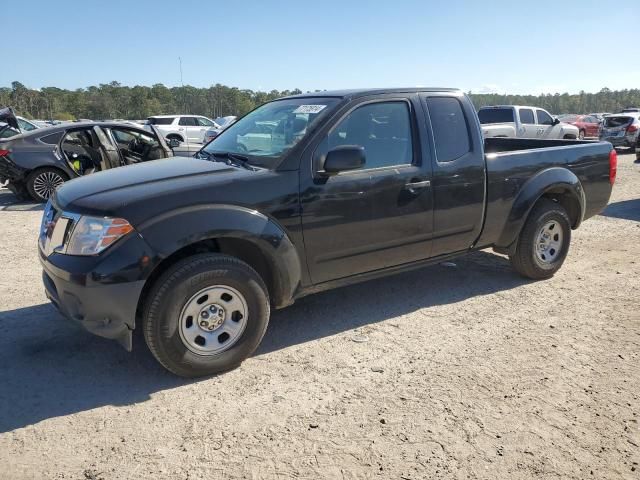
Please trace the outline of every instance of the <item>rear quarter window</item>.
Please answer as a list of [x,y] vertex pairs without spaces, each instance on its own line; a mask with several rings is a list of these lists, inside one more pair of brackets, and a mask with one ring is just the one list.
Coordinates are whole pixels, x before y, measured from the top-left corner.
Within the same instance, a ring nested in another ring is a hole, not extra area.
[[459,100],[452,97],[429,97],[426,102],[433,130],[436,148],[437,158],[438,162],[446,162],[454,160],[462,156],[470,151],[471,147],[468,123]]
[[39,138],[40,141],[46,144],[55,145],[59,143],[62,138],[64,132],[60,131],[60,132],[53,133]]

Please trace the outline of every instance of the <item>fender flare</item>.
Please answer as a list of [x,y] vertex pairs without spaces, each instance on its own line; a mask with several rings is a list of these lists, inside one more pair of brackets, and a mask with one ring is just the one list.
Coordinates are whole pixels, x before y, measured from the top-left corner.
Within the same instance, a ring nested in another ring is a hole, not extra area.
[[169,132],[163,135],[162,135],[165,140],[172,136],[174,137],[178,137],[181,143],[186,143],[186,137],[183,135],[179,133],[173,132]]
[[560,167],[553,167],[540,172],[525,183],[514,201],[506,222],[496,244],[498,248],[508,248],[515,243],[531,211],[538,200],[546,194],[556,194],[569,195],[571,199],[575,201],[578,207],[577,217],[573,220],[572,228],[576,229],[581,223],[585,213],[586,199],[582,184],[575,174],[566,168]]
[[276,221],[257,211],[236,205],[214,204],[216,205],[201,205],[173,210],[142,223],[137,228],[139,233],[159,257],[154,263],[156,268],[165,259],[184,247],[206,240],[227,239],[239,239],[250,243],[257,248],[267,262],[270,271],[274,297],[272,301],[277,308],[291,303],[300,285],[302,273],[302,266],[297,249],[283,228]]

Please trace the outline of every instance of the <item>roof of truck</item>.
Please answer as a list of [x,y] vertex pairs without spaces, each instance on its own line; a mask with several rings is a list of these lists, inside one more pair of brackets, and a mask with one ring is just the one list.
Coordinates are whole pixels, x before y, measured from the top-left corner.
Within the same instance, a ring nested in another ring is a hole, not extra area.
[[540,107],[521,105],[493,105],[489,106],[484,106],[479,109],[487,109],[508,108],[515,108],[522,109],[520,108],[535,109],[544,109]]
[[412,88],[383,88],[361,89],[353,89],[335,90],[312,92],[289,96],[284,98],[324,97],[335,97],[344,98],[348,97],[353,98],[372,95],[404,93],[433,92],[461,92],[461,90],[456,88],[425,88],[416,87]]

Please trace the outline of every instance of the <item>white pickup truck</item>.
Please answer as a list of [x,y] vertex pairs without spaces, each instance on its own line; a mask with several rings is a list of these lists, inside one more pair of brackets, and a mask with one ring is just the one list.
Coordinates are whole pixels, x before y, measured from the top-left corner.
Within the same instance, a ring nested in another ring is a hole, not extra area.
[[479,109],[478,114],[484,138],[497,137],[506,137],[552,139],[577,139],[580,132],[578,128],[554,118],[544,109],[528,106],[521,106],[503,105],[483,107]]

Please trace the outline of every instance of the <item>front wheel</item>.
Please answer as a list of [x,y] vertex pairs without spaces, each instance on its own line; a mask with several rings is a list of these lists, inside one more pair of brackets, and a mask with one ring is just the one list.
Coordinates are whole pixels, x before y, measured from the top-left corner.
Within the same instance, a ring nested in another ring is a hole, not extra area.
[[554,201],[544,199],[539,201],[531,212],[517,241],[515,253],[509,257],[513,267],[523,276],[533,279],[544,279],[552,277],[561,267],[568,253],[571,237],[571,225],[570,220],[564,208]]
[[179,376],[194,377],[220,373],[234,368],[254,352],[262,339],[267,328],[270,312],[267,288],[258,273],[247,264],[234,257],[218,254],[200,254],[180,261],[170,268],[160,277],[152,288],[147,298],[143,321],[144,335],[148,346],[155,357],[166,369]]
[[584,130],[580,130],[579,133],[579,137],[578,135],[579,140],[584,140],[585,138],[585,132]]
[[41,168],[30,173],[26,180],[26,184],[27,190],[32,198],[38,202],[45,202],[55,193],[56,189],[70,178],[62,171],[54,168]]

